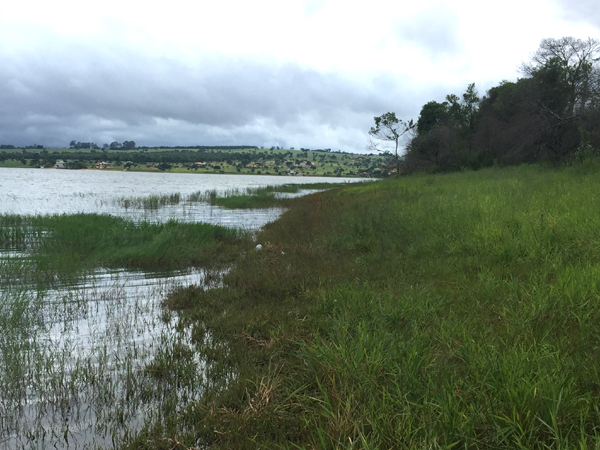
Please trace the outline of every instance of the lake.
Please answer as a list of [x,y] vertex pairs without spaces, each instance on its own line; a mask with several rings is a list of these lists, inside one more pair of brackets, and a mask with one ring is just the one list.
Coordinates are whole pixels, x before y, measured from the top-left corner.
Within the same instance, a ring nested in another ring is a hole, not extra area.
[[[41,288],[26,281],[29,268],[27,251],[0,247],[0,449],[26,448],[39,449],[89,449],[118,447],[146,423],[164,420],[156,415],[158,403],[171,402],[182,409],[198,398],[206,381],[203,376],[204,362],[196,358],[190,329],[179,315],[162,307],[161,302],[171,290],[192,284],[213,288],[219,284],[220,274],[193,268],[169,274],[100,269],[67,286],[58,284]],[[274,176],[220,175],[18,169],[0,169],[0,213],[25,215],[89,213],[111,214],[137,221],[199,221],[255,230],[278,217],[280,209],[252,210],[228,210],[188,199],[198,192],[216,191],[222,193],[270,185],[357,181],[353,179]],[[184,362],[186,373],[195,380],[183,389],[171,380],[160,381],[161,368],[173,353],[186,355]],[[160,207],[147,208],[140,202],[124,200],[178,194],[177,201]]]
[[244,211],[224,209],[204,203],[168,205],[158,210],[127,208],[118,200],[126,198],[137,198],[178,193],[184,198],[198,192],[215,191],[219,194],[271,185],[300,184],[323,182],[339,183],[360,181],[360,179],[341,178],[200,174],[123,172],[109,171],[40,169],[5,169],[0,169],[0,214],[18,214],[22,215],[92,213],[108,214],[131,218],[132,220],[165,221],[171,219],[192,222],[203,222],[241,228],[257,228],[277,218],[281,211],[277,209]]

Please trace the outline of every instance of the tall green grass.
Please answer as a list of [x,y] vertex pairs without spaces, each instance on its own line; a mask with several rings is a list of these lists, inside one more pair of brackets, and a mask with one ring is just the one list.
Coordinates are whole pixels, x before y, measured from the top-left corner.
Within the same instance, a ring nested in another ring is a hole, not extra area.
[[419,175],[327,192],[293,201],[291,209],[258,236],[264,251],[248,253],[225,278],[226,289],[207,291],[191,288],[170,297],[170,307],[187,308],[189,318],[212,338],[203,351],[213,364],[206,370],[216,382],[198,408],[181,413],[180,422],[189,426],[184,433],[179,427],[145,432],[145,447],[162,448],[158,439],[167,437],[188,446],[200,443],[220,448],[598,448],[600,440],[600,288],[600,182],[597,169],[579,165],[561,170],[530,166],[431,176]]
[[106,267],[140,268],[150,270],[163,270],[178,269],[194,266],[217,267],[231,261],[240,249],[252,245],[246,233],[219,226],[199,223],[181,223],[173,221],[164,224],[134,223],[125,219],[104,215],[79,214],[73,215],[28,217],[0,216],[0,238],[5,247],[27,249],[34,262],[37,271],[52,274],[73,274],[82,270]]

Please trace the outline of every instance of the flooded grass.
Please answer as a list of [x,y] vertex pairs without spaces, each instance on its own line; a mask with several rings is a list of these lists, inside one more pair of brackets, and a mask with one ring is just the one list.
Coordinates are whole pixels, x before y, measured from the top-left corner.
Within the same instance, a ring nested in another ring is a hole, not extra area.
[[311,191],[335,188],[340,183],[330,183],[322,182],[318,183],[272,185],[256,188],[231,189],[220,192],[215,189],[197,192],[187,195],[176,193],[158,196],[132,197],[121,197],[114,200],[114,204],[127,210],[134,209],[154,211],[167,206],[183,204],[207,203],[211,205],[234,209],[247,209],[266,208],[280,206],[282,197],[276,194],[290,194],[307,193]]
[[286,199],[291,197],[295,194],[302,195],[306,194],[312,191],[330,189],[340,186],[339,184],[323,183],[314,183],[310,184],[292,184],[273,186],[269,186],[258,188],[249,188],[242,190],[233,190],[218,194],[216,190],[202,193],[196,193],[188,198],[197,201],[204,201],[217,206],[230,209],[247,209],[281,207],[287,206]]
[[[0,289],[0,434],[0,448],[119,448],[146,422],[159,422],[164,419],[157,405],[169,402],[182,408],[199,397],[199,393],[204,385],[203,366],[191,338],[193,327],[185,327],[177,313],[170,312],[162,307],[162,299],[176,288],[192,284],[203,286],[205,275],[203,271],[154,277],[141,272],[101,271],[82,278],[77,285],[57,286],[45,289]],[[179,377],[186,377],[185,387]]]
[[[0,215],[0,448],[64,449],[93,448],[120,448],[147,436],[154,436],[174,430],[193,434],[197,424],[182,419],[190,412],[203,410],[204,395],[227,389],[247,369],[229,363],[229,343],[217,338],[209,325],[186,313],[196,303],[198,291],[222,287],[223,270],[256,246],[250,232],[205,224],[176,222],[152,223],[96,214],[45,216]],[[176,205],[219,200],[215,191],[186,197],[178,194],[121,200],[121,208],[158,210]],[[298,193],[298,187],[269,187],[264,190],[244,191],[255,197],[272,199],[277,192]],[[260,344],[261,336],[244,331],[243,338]],[[178,438],[174,435],[162,441],[172,447]],[[243,197],[232,191],[222,198]],[[205,269],[189,271],[190,266]],[[221,309],[217,302],[210,308]],[[276,386],[263,387],[268,391]]]
[[75,274],[83,270],[104,267],[142,268],[149,270],[166,270],[187,267],[226,265],[239,249],[240,242],[250,239],[247,232],[201,223],[181,223],[173,221],[165,223],[134,223],[122,218],[103,215],[79,214],[56,216],[40,216],[21,218],[21,226],[17,228],[11,225],[17,220],[12,216],[0,216],[0,232],[6,249],[27,251],[38,272],[52,275]]
[[[145,423],[166,420],[158,404],[183,408],[196,398],[204,385],[203,366],[191,337],[194,328],[184,326],[178,314],[163,308],[162,300],[177,287],[193,285],[207,287],[218,285],[221,268],[225,268],[239,252],[254,246],[249,233],[229,228],[197,223],[136,223],[117,217],[85,214],[56,216],[0,216],[0,378],[0,448],[119,448]],[[212,271],[183,269],[191,267],[213,267]]]
[[156,195],[141,197],[121,197],[115,201],[116,204],[126,209],[133,208],[151,210],[156,210],[165,206],[176,205],[181,202],[181,193],[174,193],[172,194],[158,196]]

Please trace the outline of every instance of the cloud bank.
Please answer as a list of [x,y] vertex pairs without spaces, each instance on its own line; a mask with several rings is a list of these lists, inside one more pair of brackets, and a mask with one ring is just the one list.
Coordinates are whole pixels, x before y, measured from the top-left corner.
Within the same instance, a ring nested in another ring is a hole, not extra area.
[[191,11],[189,3],[177,0],[159,7],[126,0],[88,4],[61,0],[51,3],[25,0],[0,4],[0,144],[66,146],[71,139],[100,144],[133,139],[139,145],[255,145],[338,149],[344,151],[364,151],[373,117],[391,110],[404,119],[417,118],[422,105],[431,100],[442,101],[447,93],[461,94],[469,83],[475,82],[481,94],[502,80],[517,77],[517,67],[544,37],[558,37],[578,31],[588,34],[600,31],[600,16],[593,2],[568,3],[564,0],[533,0],[529,3],[511,0],[501,8],[482,10],[466,0],[451,3],[433,0],[404,5],[385,0],[375,0],[367,7],[350,7],[340,0],[308,0],[200,3]]

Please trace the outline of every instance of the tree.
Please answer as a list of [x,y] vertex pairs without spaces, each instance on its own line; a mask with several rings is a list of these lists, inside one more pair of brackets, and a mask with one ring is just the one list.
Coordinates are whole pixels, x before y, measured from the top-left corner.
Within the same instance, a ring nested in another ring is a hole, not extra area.
[[530,78],[523,78],[515,82],[502,81],[499,85],[490,89],[480,104],[477,130],[474,134],[471,142],[477,151],[476,158],[480,167],[491,165],[495,161],[501,164],[512,164],[531,163],[539,160],[542,156],[542,146],[543,136],[550,130],[547,122],[540,112],[539,97],[539,90],[534,80]]
[[468,129],[468,131],[473,131],[475,127],[477,115],[480,99],[477,92],[475,88],[475,82],[468,85],[467,89],[463,95],[462,103],[461,108],[462,123],[464,127]]
[[435,101],[430,101],[422,107],[417,124],[417,131],[419,135],[425,134],[429,132],[437,125],[447,122],[449,115],[447,102],[439,103]]
[[393,149],[396,165],[396,173],[400,174],[400,161],[398,151],[401,142],[401,138],[409,132],[414,129],[415,125],[412,120],[406,122],[397,118],[394,112],[389,112],[380,116],[374,117],[375,126],[370,129],[369,134],[371,136],[369,144],[370,149],[380,152],[384,152]]
[[475,126],[477,111],[478,111],[479,97],[475,87],[475,82],[468,85],[466,92],[462,96],[462,100],[457,96],[453,94],[448,95],[444,104],[447,105],[447,113],[454,122],[455,126],[462,128],[463,132],[469,132],[473,130]]
[[536,99],[539,109],[538,114],[543,125],[538,134],[538,141],[541,153],[557,161],[568,163],[581,145],[598,141],[599,134],[598,119],[600,115],[600,47],[600,41],[590,38],[583,40],[570,37],[564,37],[559,39],[545,39],[541,41],[540,46],[531,56],[531,62],[521,64],[521,71],[529,77],[536,89]]
[[521,64],[521,70],[524,74],[534,78],[538,75],[544,77],[552,77],[564,84],[565,88],[563,92],[567,97],[567,101],[563,111],[553,111],[558,114],[576,115],[584,111],[593,97],[592,92],[598,81],[598,61],[600,61],[600,41],[590,38],[586,40],[576,39],[572,37],[564,37],[559,39],[548,38],[541,41],[539,49],[531,55],[531,62]]

